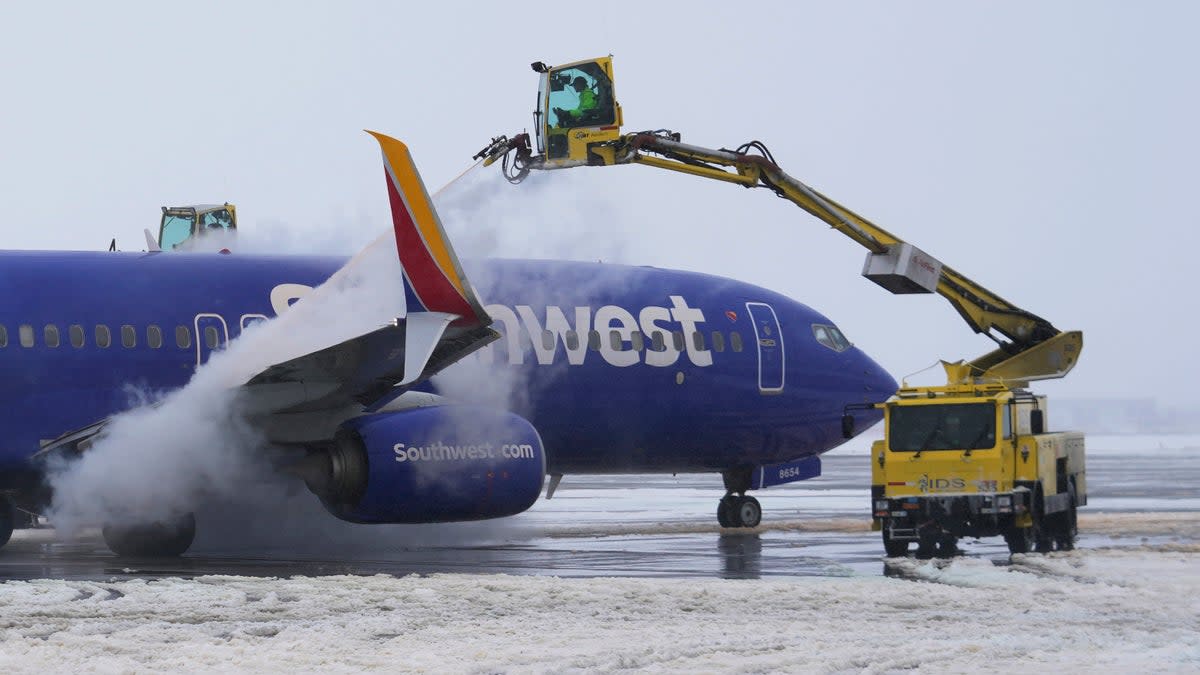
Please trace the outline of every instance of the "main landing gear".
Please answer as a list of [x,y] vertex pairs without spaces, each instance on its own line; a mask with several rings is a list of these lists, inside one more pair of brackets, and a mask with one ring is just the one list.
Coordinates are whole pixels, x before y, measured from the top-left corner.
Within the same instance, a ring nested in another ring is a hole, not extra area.
[[722,528],[750,528],[757,527],[761,521],[762,510],[758,500],[753,497],[745,495],[750,486],[750,471],[747,469],[726,471],[722,474],[726,489],[726,494],[719,502],[717,513],[717,519]]
[[0,547],[3,547],[9,540],[13,532],[15,525],[15,514],[13,506],[7,497],[0,495]]
[[105,524],[102,530],[104,540],[112,552],[122,557],[179,557],[190,547],[196,533],[196,522],[194,514],[189,513],[165,519],[165,521],[141,524]]

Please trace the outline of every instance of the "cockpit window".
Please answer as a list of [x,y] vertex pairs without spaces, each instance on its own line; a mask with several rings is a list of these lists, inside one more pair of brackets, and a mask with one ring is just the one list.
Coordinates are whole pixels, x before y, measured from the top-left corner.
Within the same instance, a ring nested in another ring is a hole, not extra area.
[[849,348],[851,344],[836,326],[825,324],[813,324],[812,327],[814,336],[819,344],[838,352],[842,352]]

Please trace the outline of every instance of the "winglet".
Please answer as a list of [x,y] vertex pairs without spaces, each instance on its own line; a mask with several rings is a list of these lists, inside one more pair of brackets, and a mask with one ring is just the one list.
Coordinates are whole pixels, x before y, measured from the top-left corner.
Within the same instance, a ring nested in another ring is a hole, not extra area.
[[367,130],[379,142],[382,150],[389,199],[398,251],[408,290],[409,311],[419,310],[452,314],[458,317],[453,324],[457,326],[488,325],[493,321],[479,302],[447,238],[434,206],[405,144],[389,136]]

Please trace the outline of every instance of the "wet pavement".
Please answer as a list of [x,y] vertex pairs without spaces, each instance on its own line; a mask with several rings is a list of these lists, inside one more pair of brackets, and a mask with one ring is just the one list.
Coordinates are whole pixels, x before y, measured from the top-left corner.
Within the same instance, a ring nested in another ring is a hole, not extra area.
[[[511,519],[464,524],[417,526],[357,526],[336,521],[304,494],[273,510],[235,504],[200,512],[198,541],[185,557],[174,559],[122,559],[110,553],[97,532],[62,541],[53,530],[20,531],[0,553],[0,579],[118,579],[213,575],[285,577],[354,574],[506,573],[520,575],[755,578],[786,576],[858,576],[886,574],[878,532],[871,532],[867,515],[869,474],[867,454],[853,450],[825,456],[823,477],[757,493],[764,510],[763,525],[751,531],[721,530],[714,519],[721,486],[718,476],[567,476],[552,501],[540,500],[530,511]],[[1089,505],[1081,513],[1080,547],[1143,546],[1194,546],[1200,539],[1200,447],[1189,438],[1164,441],[1148,437],[1104,443],[1104,439],[1089,439]],[[965,555],[1007,564],[1009,556],[1001,538],[960,542]]]

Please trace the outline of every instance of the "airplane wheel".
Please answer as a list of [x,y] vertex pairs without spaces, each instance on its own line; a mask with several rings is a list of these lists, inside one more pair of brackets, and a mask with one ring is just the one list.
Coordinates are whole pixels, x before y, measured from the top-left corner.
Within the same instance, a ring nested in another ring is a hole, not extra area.
[[737,520],[739,526],[749,528],[757,527],[761,521],[762,510],[758,500],[750,496],[745,496],[740,498],[736,508]]
[[103,527],[102,532],[105,541],[112,552],[121,557],[178,557],[187,551],[194,539],[196,528],[194,513],[188,513],[169,523],[158,523],[131,525],[118,525],[108,524]]
[[727,495],[720,500],[717,512],[717,516],[719,524],[722,528],[738,527],[735,520],[736,516],[736,505],[737,497],[731,495]]
[[7,498],[0,496],[0,547],[4,546],[9,540],[12,534],[15,523],[15,516],[12,504]]

